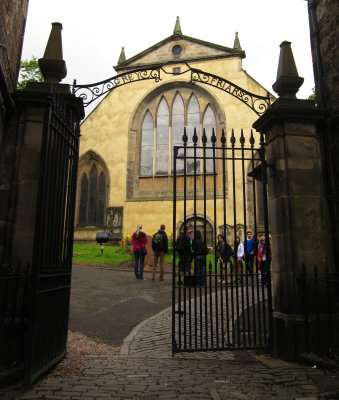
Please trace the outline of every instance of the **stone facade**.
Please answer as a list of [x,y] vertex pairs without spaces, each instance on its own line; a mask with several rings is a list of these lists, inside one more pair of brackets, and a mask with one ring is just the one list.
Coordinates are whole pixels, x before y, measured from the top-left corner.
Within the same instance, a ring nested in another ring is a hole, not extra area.
[[[173,188],[173,179],[170,162],[163,173],[154,172],[150,176],[146,176],[141,172],[142,156],[142,128],[145,115],[151,115],[154,122],[154,132],[157,128],[157,111],[162,99],[167,103],[169,112],[169,139],[173,130],[172,121],[172,109],[175,98],[179,94],[186,110],[193,95],[196,99],[199,106],[199,120],[197,127],[201,133],[205,114],[208,108],[212,109],[215,117],[218,141],[220,140],[221,130],[225,128],[228,144],[232,128],[238,137],[242,128],[248,140],[253,122],[258,118],[257,114],[237,98],[224,91],[210,85],[190,82],[191,73],[186,63],[192,68],[198,69],[223,78],[252,93],[267,96],[267,90],[241,68],[245,52],[238,48],[230,48],[206,42],[183,35],[175,34],[115,67],[116,71],[120,74],[140,68],[154,68],[160,64],[164,64],[159,83],[151,79],[138,81],[113,89],[85,120],[81,126],[80,161],[78,172],[78,189],[75,240],[93,240],[96,232],[110,229],[104,224],[81,223],[81,191],[86,192],[84,180],[89,181],[90,162],[95,162],[96,176],[106,180],[106,191],[102,194],[105,210],[111,207],[123,207],[123,235],[135,232],[137,224],[141,223],[146,233],[152,233],[158,229],[160,223],[165,223],[167,231],[172,230]],[[217,215],[222,215],[223,201],[221,176],[217,176]],[[206,208],[210,211],[206,219],[219,227],[224,221],[213,219],[213,195],[211,195]],[[193,215],[193,202],[187,202],[187,216]],[[176,229],[179,230],[184,216],[179,213]],[[212,190],[213,176],[207,177],[207,186]],[[242,200],[241,184],[238,183],[238,201]],[[203,214],[203,207],[200,203],[197,214]],[[259,135],[255,133],[256,144],[259,145]],[[232,220],[233,214],[230,207],[228,214]],[[253,228],[249,217],[247,226]],[[245,166],[247,173],[250,167],[248,162]],[[179,179],[177,190],[180,190],[181,181]],[[179,201],[178,208],[181,212],[182,205]],[[240,180],[240,168],[236,173]],[[230,197],[228,203],[231,208],[232,199]],[[227,168],[232,169],[230,160]],[[87,157],[93,154],[92,161]],[[188,124],[186,115],[184,125]],[[158,155],[153,154],[154,161]],[[239,219],[238,224],[245,222]],[[87,160],[87,168],[83,160]],[[154,143],[157,137],[155,132]]]

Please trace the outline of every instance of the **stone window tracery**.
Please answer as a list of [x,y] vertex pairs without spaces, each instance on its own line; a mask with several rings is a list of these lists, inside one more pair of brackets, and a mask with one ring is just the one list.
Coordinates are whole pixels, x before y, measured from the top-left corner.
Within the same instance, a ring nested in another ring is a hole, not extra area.
[[[212,129],[216,130],[217,122],[215,112],[207,100],[193,91],[187,90],[168,91],[151,100],[144,115],[141,128],[140,163],[140,176],[165,176],[173,174],[173,146],[183,145],[182,139],[185,125],[188,138],[187,146],[192,146],[193,142],[192,138],[195,130],[198,138],[197,146],[202,146],[201,140],[204,127],[208,139],[207,146],[211,144],[210,138],[212,134]],[[186,174],[194,174],[194,158],[187,160],[186,169]],[[177,173],[184,173],[184,168],[183,161],[177,159]],[[206,165],[206,171],[210,173],[214,171],[211,161],[207,160]],[[196,173],[202,173],[202,168],[198,157],[196,160]],[[197,149],[197,156],[199,156],[203,149]],[[188,155],[193,157],[193,150],[189,150]],[[212,150],[206,150],[208,154]]]

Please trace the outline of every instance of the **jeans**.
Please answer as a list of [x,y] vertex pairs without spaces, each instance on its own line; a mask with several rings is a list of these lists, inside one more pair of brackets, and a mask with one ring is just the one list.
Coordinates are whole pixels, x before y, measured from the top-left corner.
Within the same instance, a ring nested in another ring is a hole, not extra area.
[[140,249],[136,251],[134,251],[134,261],[135,277],[138,279],[143,279],[144,264],[144,260],[145,256]]
[[155,251],[154,254],[154,259],[152,269],[152,279],[153,281],[155,279],[156,269],[156,267],[159,259],[160,273],[159,279],[162,280],[164,279],[164,261],[165,255],[164,251]]
[[246,272],[251,273],[253,273],[254,267],[254,257],[255,257],[254,253],[250,254],[251,253],[247,253],[245,258],[246,266]]
[[205,256],[201,255],[194,257],[194,274],[196,278],[196,283],[199,285],[203,285],[205,281]]

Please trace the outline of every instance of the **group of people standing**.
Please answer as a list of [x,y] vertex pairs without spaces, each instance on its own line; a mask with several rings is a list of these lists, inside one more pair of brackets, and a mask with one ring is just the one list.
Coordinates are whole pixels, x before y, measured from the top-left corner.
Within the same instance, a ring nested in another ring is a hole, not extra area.
[[[236,236],[233,249],[227,242],[222,234],[217,234],[216,255],[220,268],[220,283],[231,283],[231,276],[237,280],[240,280],[243,270],[243,260],[245,263],[246,273],[252,274],[255,268],[260,271],[263,284],[267,284],[271,255],[271,246],[267,255],[267,247],[263,236],[259,238],[259,243],[255,240],[251,231],[247,231],[247,236],[244,244],[241,240],[240,236]],[[205,280],[206,272],[206,256],[210,251],[203,240],[201,231],[197,229],[194,231],[190,226],[186,226],[184,230],[180,233],[176,241],[176,250],[179,256],[179,275],[184,276],[191,275],[191,269],[192,261],[194,264],[194,271],[195,283],[198,285],[203,285]],[[165,255],[168,251],[168,237],[165,231],[165,225],[161,224],[159,230],[152,236],[152,249],[154,253],[151,280],[155,281],[157,264],[159,266],[159,280],[164,281],[164,263]],[[144,260],[147,253],[146,245],[147,243],[147,236],[142,230],[142,226],[138,225],[136,230],[132,236],[132,242],[134,257],[134,270],[136,279],[144,280]],[[227,273],[227,266],[231,269],[232,274]]]
[[[268,282],[268,274],[270,266],[271,252],[271,246],[269,246],[269,254],[267,254],[267,246],[265,246],[265,237],[261,236],[258,241],[258,247],[251,231],[247,231],[247,237],[244,244],[241,240],[240,236],[236,236],[235,240],[234,249],[225,241],[225,237],[223,235],[219,234],[217,238],[218,243],[217,246],[217,258],[220,264],[220,282],[225,283],[231,283],[231,276],[233,276],[237,281],[241,280],[241,275],[243,271],[243,260],[245,264],[246,273],[253,274],[254,270],[260,271],[262,279],[262,284],[266,285]],[[230,275],[225,272],[228,265],[233,273]],[[233,263],[231,263],[231,257],[233,257]]]
[[[162,281],[164,280],[164,263],[165,255],[168,251],[168,237],[165,231],[165,225],[161,224],[159,230],[153,235],[152,242],[152,249],[154,253],[154,256],[152,268],[152,275],[151,280],[155,282],[156,268],[159,262],[160,269],[159,280]],[[142,225],[138,225],[137,230],[133,233],[132,238],[132,245],[134,257],[134,270],[136,279],[141,280],[145,280],[143,275],[144,269],[144,263],[145,257],[147,253],[146,245],[148,240],[146,234],[142,230]]]
[[[243,262],[245,260],[246,272],[252,274],[254,270],[255,266],[260,270],[263,284],[268,284],[268,275],[270,255],[266,256],[265,238],[260,236],[258,248],[251,231],[247,231],[247,237],[245,243],[242,242],[240,236],[236,236],[233,248],[229,245],[222,234],[217,235],[216,254],[217,260],[220,266],[220,283],[231,283],[231,276],[240,281],[243,270]],[[184,231],[179,236],[176,243],[176,249],[179,255],[179,275],[191,275],[191,265],[194,261],[194,274],[197,285],[204,284],[206,273],[206,256],[208,253],[208,249],[203,240],[200,230],[193,231],[190,227],[186,227]],[[227,274],[226,269],[229,266],[233,274]]]

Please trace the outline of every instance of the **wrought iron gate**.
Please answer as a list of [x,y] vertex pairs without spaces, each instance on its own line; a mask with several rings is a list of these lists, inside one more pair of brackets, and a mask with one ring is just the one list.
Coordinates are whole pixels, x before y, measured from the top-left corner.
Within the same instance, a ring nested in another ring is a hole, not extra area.
[[67,338],[72,260],[74,213],[79,140],[80,133],[79,122],[81,117],[77,105],[72,106],[71,95],[50,94],[45,112],[43,140],[41,148],[40,175],[32,272],[33,276],[32,305],[28,343],[29,352],[26,365],[26,382],[32,382],[65,355]]
[[[242,130],[238,137],[232,131],[228,138],[223,131],[218,135],[211,129],[211,137],[207,137],[205,129],[200,136],[196,130],[187,134],[186,129],[183,136],[183,145],[174,147],[173,173],[174,177],[173,221],[174,245],[173,268],[172,335],[172,352],[233,349],[267,348],[271,342],[272,309],[270,267],[270,253],[266,188],[266,176],[267,164],[265,159],[264,138],[252,132],[244,134]],[[234,248],[235,237],[239,236],[247,248],[246,234],[249,229],[253,232],[255,249],[257,249],[259,236],[265,239],[264,251],[267,261],[254,257],[254,265],[252,270],[251,255],[237,263],[236,255],[231,256],[225,266],[218,257],[216,244],[218,233],[224,235],[226,241]],[[204,262],[203,267],[199,267],[199,260],[192,252],[192,243],[189,230],[195,232],[197,227],[202,227],[202,240],[210,246],[209,254],[203,256]],[[212,241],[207,237],[208,225],[212,226]],[[183,233],[189,222],[188,231]]]

